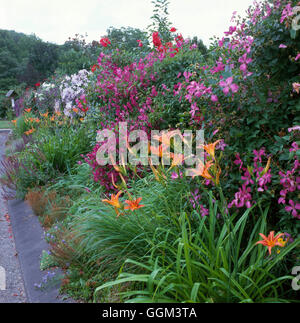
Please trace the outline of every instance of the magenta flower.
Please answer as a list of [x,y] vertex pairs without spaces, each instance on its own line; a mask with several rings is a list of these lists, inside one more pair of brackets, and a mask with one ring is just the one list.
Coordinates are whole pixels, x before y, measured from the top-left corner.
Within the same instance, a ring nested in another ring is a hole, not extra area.
[[211,97],[211,101],[214,102],[218,102],[218,96],[216,95],[212,95]]
[[173,172],[171,176],[172,179],[175,180],[179,178],[179,175],[175,172]]
[[252,199],[251,192],[252,191],[250,187],[246,187],[246,185],[243,185],[235,195],[235,199],[228,205],[228,208],[232,208],[234,205],[238,208],[241,208],[245,206],[250,209],[252,205],[251,202]]
[[219,131],[219,129],[217,129],[213,132],[213,136],[215,136]]
[[204,217],[209,215],[209,210],[202,205],[200,205],[201,211],[201,216]]
[[197,108],[197,103],[193,103],[191,106],[190,115],[191,113],[192,118],[194,118],[196,114],[199,110],[198,106]]
[[244,176],[241,176],[241,178],[244,182],[244,183],[246,186],[252,184],[254,184],[254,182],[248,169],[246,169],[244,173]]
[[240,165],[240,168],[239,169],[241,170],[243,166],[243,162],[240,157],[240,155],[238,152],[236,155],[236,160],[234,162],[235,165]]
[[292,148],[288,151],[293,152],[297,152],[299,149],[299,147],[297,143],[295,141],[292,145]]
[[217,146],[216,149],[220,149],[218,150],[224,151],[227,146],[229,146],[225,143],[224,139],[222,139]]
[[243,64],[240,66],[240,70],[244,72],[248,71],[247,70],[247,65],[251,63],[252,61],[252,59],[247,57],[247,53],[246,53],[241,57],[239,59],[239,63]]
[[289,133],[291,133],[293,131],[300,131],[300,126],[296,126],[288,129]]
[[258,189],[259,192],[263,192],[263,191],[267,190],[266,184],[271,183],[271,180],[272,176],[270,170],[264,175],[262,176],[258,179],[258,184],[260,187]]
[[296,189],[296,184],[293,174],[294,176],[294,173],[290,171],[286,171],[288,172],[285,174],[281,172],[279,172],[279,174],[281,177],[280,183],[287,191],[288,192],[294,192]]
[[290,200],[289,202],[290,206],[285,207],[285,210],[290,213],[292,213],[293,217],[300,219],[300,215],[298,215],[298,211],[296,210],[300,210],[300,204],[298,203],[295,204],[293,200]]
[[220,86],[223,87],[223,91],[226,96],[230,91],[230,90],[234,93],[238,92],[239,88],[239,86],[238,85],[233,83],[233,77],[230,77],[225,80],[227,81],[222,81],[220,82]]
[[293,11],[293,7],[292,9],[290,2],[284,9],[282,13],[282,14],[281,18],[280,23],[282,23],[289,17],[294,15]]
[[278,203],[279,204],[286,204],[285,198],[284,197],[280,197],[282,198],[279,198]]
[[283,44],[280,44],[279,47],[280,48],[284,49],[288,47],[287,46]]
[[190,200],[191,204],[194,210],[195,209],[196,209],[199,204],[199,200],[201,200],[201,194],[200,196],[199,191],[197,188],[194,193],[192,191],[191,194],[192,198]]
[[260,151],[254,150],[253,153],[255,155],[254,159],[255,167],[257,166],[257,162],[263,163],[262,162],[262,157],[265,156],[265,148],[261,148],[263,149],[258,150]]
[[183,176],[182,172],[181,171],[178,176],[178,173],[174,172],[171,174],[171,179],[174,180],[179,179],[177,178],[182,178]]
[[231,25],[228,32],[224,32],[225,35],[228,36],[233,34],[237,29],[237,28],[235,25],[234,27],[232,26]]

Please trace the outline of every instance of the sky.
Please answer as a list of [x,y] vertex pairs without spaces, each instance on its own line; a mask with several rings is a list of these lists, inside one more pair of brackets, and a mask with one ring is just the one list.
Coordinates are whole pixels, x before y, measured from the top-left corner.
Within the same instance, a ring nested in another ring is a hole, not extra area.
[[[83,35],[87,34],[87,41],[98,40],[106,34],[106,30],[112,26],[118,28],[128,26],[145,30],[150,23],[153,6],[149,0],[30,0],[0,0],[0,29],[13,30],[27,34],[34,34],[43,40],[59,44],[63,44],[70,37],[74,37],[76,33]],[[237,11],[242,17],[253,0],[170,0],[169,12],[171,22],[185,38],[196,36],[203,40],[206,45],[210,43],[209,38],[215,35],[223,38],[225,32],[229,29],[232,12]]]

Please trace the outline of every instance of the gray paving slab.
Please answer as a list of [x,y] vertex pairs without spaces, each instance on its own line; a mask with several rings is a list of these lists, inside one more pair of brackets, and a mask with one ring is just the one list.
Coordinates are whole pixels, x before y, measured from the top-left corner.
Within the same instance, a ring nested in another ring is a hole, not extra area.
[[[23,201],[15,200],[13,201],[9,201],[8,206],[9,213],[11,217],[12,228],[15,235],[16,247],[18,251],[25,286],[28,302],[33,303],[59,303],[63,301],[59,296],[59,291],[60,283],[59,281],[51,287],[49,286],[44,289],[37,288],[36,285],[41,284],[47,272],[40,270],[40,261],[43,250],[49,250],[49,246],[44,239],[44,232],[40,225],[38,218],[34,214],[31,208]],[[60,270],[56,270],[56,276],[61,274]]]

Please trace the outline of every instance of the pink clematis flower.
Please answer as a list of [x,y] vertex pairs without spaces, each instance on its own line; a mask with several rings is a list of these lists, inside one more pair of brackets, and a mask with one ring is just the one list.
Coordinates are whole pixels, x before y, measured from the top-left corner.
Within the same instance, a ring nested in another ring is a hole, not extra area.
[[295,204],[293,200],[290,200],[289,203],[290,206],[285,207],[285,209],[287,212],[292,213],[293,217],[298,218],[300,218],[300,215],[298,215],[298,211],[296,210],[300,210],[300,204],[298,203]]
[[240,70],[244,72],[248,71],[247,70],[247,65],[249,64],[253,61],[252,59],[247,57],[247,53],[246,53],[241,57],[239,59],[239,63],[243,64],[240,66]]
[[293,88],[296,93],[297,91],[297,95],[298,93],[299,95],[300,83],[295,82],[294,84],[293,82]]
[[212,95],[211,97],[211,101],[214,102],[218,102],[218,96],[216,95]]
[[297,152],[299,149],[299,147],[297,143],[295,141],[292,145],[292,148],[289,149],[290,152]]
[[226,96],[230,91],[230,90],[234,93],[238,92],[239,88],[239,86],[237,84],[233,83],[233,77],[230,77],[225,80],[227,81],[222,81],[220,82],[220,86],[223,87],[223,91]]
[[289,133],[291,133],[293,131],[300,131],[300,126],[296,126],[288,129]]
[[289,17],[294,15],[293,11],[293,7],[292,9],[290,2],[284,9],[282,13],[282,14],[281,18],[280,23],[282,23]]
[[235,25],[234,27],[232,26],[231,25],[228,32],[224,32],[225,35],[228,36],[233,34],[237,29],[237,28]]

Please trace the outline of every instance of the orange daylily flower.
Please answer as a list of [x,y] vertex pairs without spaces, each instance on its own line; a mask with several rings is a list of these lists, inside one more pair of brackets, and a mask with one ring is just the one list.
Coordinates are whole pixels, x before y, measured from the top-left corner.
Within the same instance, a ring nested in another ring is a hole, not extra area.
[[129,210],[134,211],[141,208],[145,206],[146,205],[140,205],[140,203],[142,199],[143,198],[138,198],[137,200],[133,200],[131,201],[127,200],[124,202],[128,204],[128,206],[125,206],[125,208],[126,210],[131,209]]
[[168,148],[169,147],[163,144],[157,147],[153,146],[150,147],[150,152],[151,150],[152,154],[157,156],[161,158],[162,158]]
[[114,159],[113,155],[111,154],[109,154],[109,158],[111,162],[111,164],[114,168],[116,171],[120,173],[121,171],[121,170],[117,165],[115,160]]
[[59,116],[61,116],[61,112],[60,111],[56,111],[55,114]]
[[204,146],[205,151],[212,157],[213,157],[214,160],[215,158],[215,148],[218,143],[222,141],[220,140],[216,141],[215,143],[209,144]]
[[163,136],[155,135],[154,134],[153,139],[160,142],[166,144],[164,145],[169,145],[171,138],[176,137],[174,136],[178,136],[180,137],[182,141],[186,141],[185,140],[180,130],[172,130],[174,131],[167,132],[162,135]]
[[48,110],[47,112],[43,114],[41,113],[40,115],[43,117],[47,118],[49,113]]
[[23,110],[28,113],[31,112],[32,109],[30,108]]
[[177,166],[182,164],[184,160],[184,155],[182,154],[177,154],[171,153],[172,163],[172,167]]
[[32,134],[35,130],[36,129],[32,128],[31,129],[25,132],[24,134],[28,136],[28,135]]
[[103,203],[106,203],[111,205],[116,208],[116,209],[121,208],[121,203],[120,205],[119,199],[120,195],[124,192],[120,191],[117,194],[117,195],[112,194],[110,200],[106,199],[102,200]]
[[12,120],[11,122],[15,125],[16,125],[17,121],[18,120]]
[[267,238],[264,234],[260,233],[260,236],[264,239],[262,240],[257,242],[256,245],[261,244],[267,247],[268,247],[269,254],[271,255],[272,251],[272,248],[276,246],[284,247],[284,245],[280,238],[285,235],[283,234],[279,234],[275,236],[274,235],[274,231],[271,231]]
[[210,180],[210,179],[214,179],[213,178],[208,171],[213,165],[214,164],[213,161],[209,161],[204,165],[199,159],[199,162],[196,169],[192,169],[191,172],[193,173],[192,177],[194,178],[198,176],[200,176]]
[[120,188],[116,185],[113,174],[111,174],[112,185],[117,189],[118,189]]
[[80,111],[79,110],[78,108],[73,108],[73,110],[76,114]]

